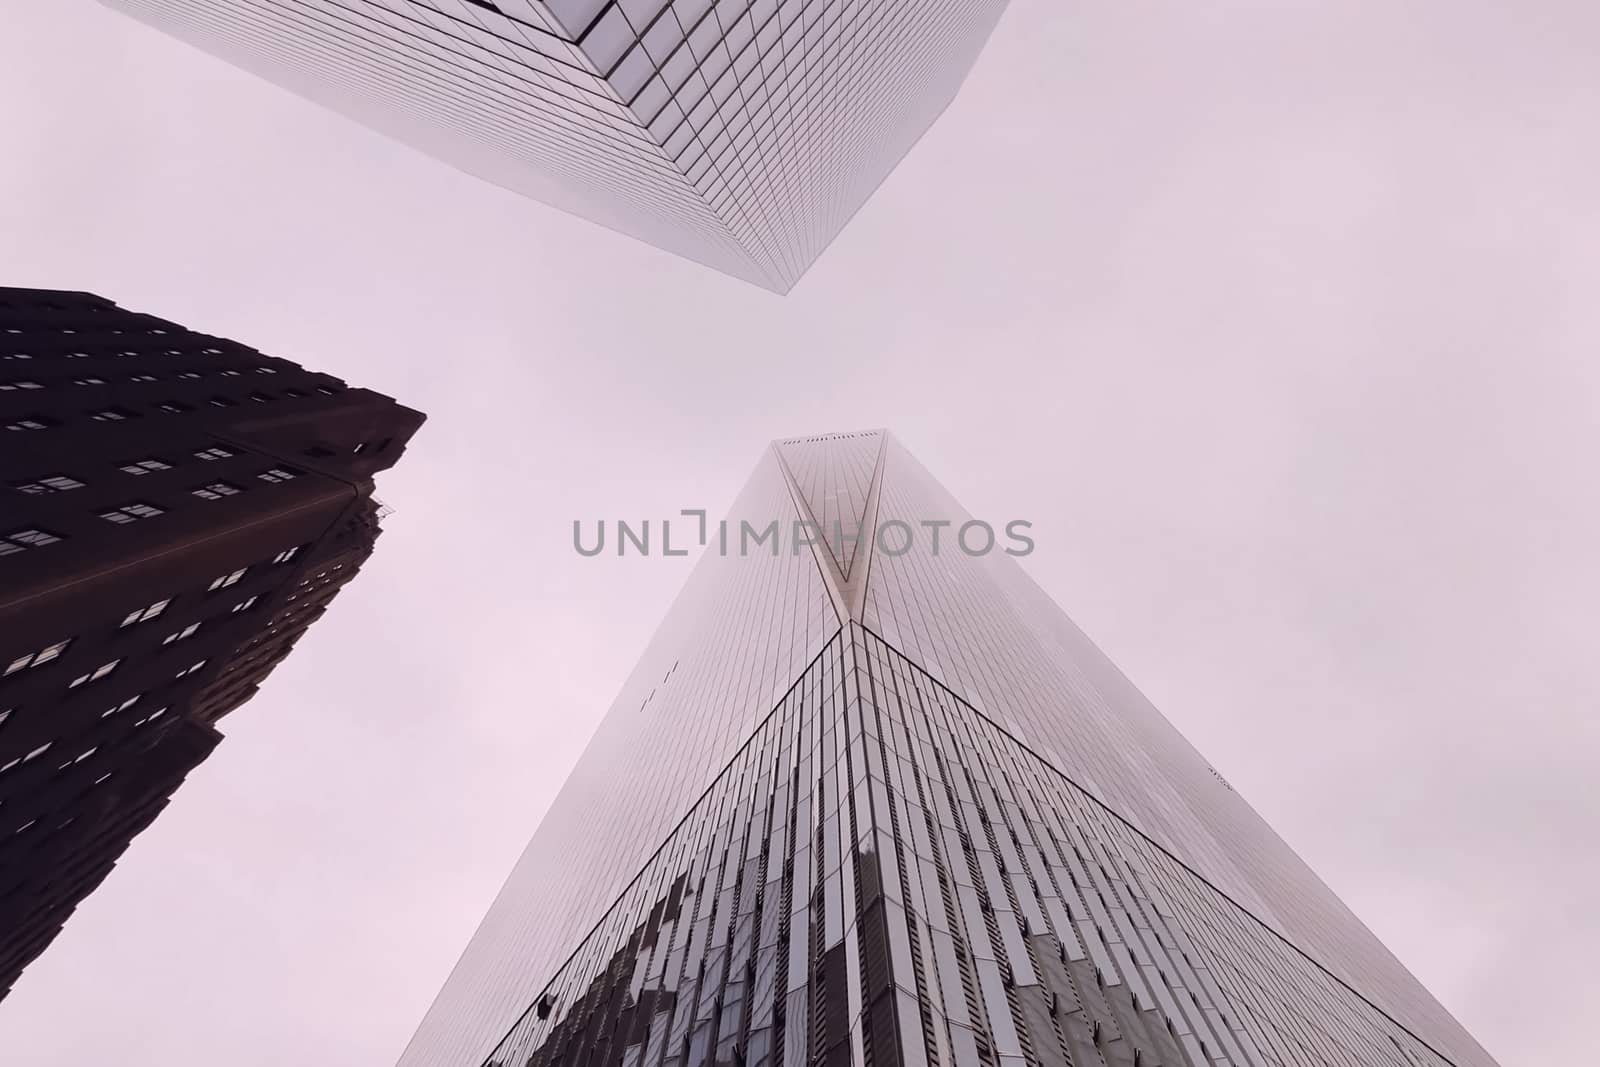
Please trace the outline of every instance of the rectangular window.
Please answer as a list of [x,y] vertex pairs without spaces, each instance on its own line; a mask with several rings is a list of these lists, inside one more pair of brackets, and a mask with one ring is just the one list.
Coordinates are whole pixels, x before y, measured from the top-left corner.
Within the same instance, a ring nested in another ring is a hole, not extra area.
[[195,663],[181,671],[174,678],[180,679],[196,672],[203,668],[208,661],[202,660]]
[[93,756],[96,751],[98,751],[98,746],[94,746],[83,752],[76,757],[59,766],[57,770],[64,770]]
[[202,499],[213,500],[228,496],[235,495],[243,491],[230,483],[220,481],[211,483],[205,486],[191,490],[192,494]]
[[164,401],[157,405],[158,409],[164,412],[171,413],[185,413],[194,410],[192,406],[183,403],[172,401]]
[[137,694],[126,699],[119,704],[111,707],[102,713],[101,717],[104,718],[111,716],[127,709],[139,701],[143,694]]
[[171,465],[163,460],[151,458],[137,461],[123,466],[119,470],[134,475],[141,475],[156,471],[171,469]]
[[42,416],[23,416],[5,424],[6,429],[12,431],[21,431],[42,430],[58,424],[55,421]]
[[273,564],[283,563],[293,559],[301,547],[297,546],[280,552],[272,559]]
[[31,528],[13,532],[0,538],[0,556],[15,554],[33,547],[39,547],[61,541],[61,537],[47,531]]
[[19,491],[33,495],[64,491],[84,487],[85,483],[64,475],[51,475],[29,482],[13,483],[13,487]]
[[215,446],[198,451],[194,453],[195,457],[207,461],[231,458],[236,454],[228,449]]
[[188,625],[179,631],[173,632],[163,639],[162,644],[167,645],[183,640],[193,635],[200,627],[201,623],[197,622]]
[[70,644],[73,639],[69,638],[46,647],[36,652],[19,657],[10,663],[3,672],[3,676],[9,676],[22,670],[43,665],[54,660],[60,656]]
[[20,381],[0,382],[0,391],[35,390],[43,388],[40,384],[35,381],[27,380],[18,380]]
[[248,610],[256,603],[259,598],[258,596],[252,596],[236,604],[230,609],[231,613],[237,613]]
[[235,584],[241,580],[249,568],[243,568],[216,578],[208,585],[208,591],[218,590]]
[[81,675],[68,684],[69,689],[76,688],[88,683],[101,679],[114,671],[122,660],[118,659],[101,665],[91,672]]
[[299,475],[298,471],[285,468],[272,468],[259,474],[258,478],[269,483],[277,483],[291,480]]
[[134,413],[125,408],[113,407],[90,412],[90,417],[96,421],[123,421],[135,417]]
[[127,627],[160,616],[172,602],[171,598],[167,598],[158,601],[144,608],[138,609],[128,614],[120,624],[119,628]]
[[126,524],[142,519],[164,514],[164,509],[142,502],[134,502],[100,514],[101,518],[117,524]]
[[104,379],[96,377],[86,377],[73,380],[73,384],[81,386],[94,386],[107,384]]

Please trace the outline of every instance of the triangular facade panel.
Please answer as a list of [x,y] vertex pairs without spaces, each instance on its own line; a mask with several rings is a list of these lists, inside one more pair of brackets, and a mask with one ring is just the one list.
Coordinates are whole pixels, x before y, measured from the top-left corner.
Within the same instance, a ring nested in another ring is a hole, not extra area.
[[[784,540],[777,552],[708,552],[403,1057],[402,1067],[813,1067],[1058,1067],[1124,1065],[1175,1067],[1494,1067],[1492,1060],[1034,584],[1005,550],[1022,542],[984,532],[891,435],[875,432],[783,440],[770,449],[733,511],[734,525],[813,524],[823,515],[860,516],[868,526],[854,555],[823,539]],[[668,663],[698,663],[695,688],[660,687]]]
[[118,10],[486,180],[779,293],[792,287],[952,100],[1005,7],[1007,0],[917,0],[913,3],[846,0],[337,0],[103,0]]

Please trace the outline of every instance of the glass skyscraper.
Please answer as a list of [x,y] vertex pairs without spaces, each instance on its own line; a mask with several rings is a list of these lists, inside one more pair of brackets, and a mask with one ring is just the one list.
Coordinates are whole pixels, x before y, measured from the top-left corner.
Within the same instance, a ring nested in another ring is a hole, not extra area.
[[107,0],[107,4],[488,180],[769,289],[786,293],[950,102],[1006,4],[1003,0],[379,0]]
[[1490,1057],[1023,572],[1011,554],[1026,551],[1026,531],[977,523],[890,434],[868,431],[779,441],[763,456],[725,523],[674,522],[672,540],[699,537],[704,555],[404,1053],[401,1067],[1109,1067],[1325,1067],[1493,1067]]

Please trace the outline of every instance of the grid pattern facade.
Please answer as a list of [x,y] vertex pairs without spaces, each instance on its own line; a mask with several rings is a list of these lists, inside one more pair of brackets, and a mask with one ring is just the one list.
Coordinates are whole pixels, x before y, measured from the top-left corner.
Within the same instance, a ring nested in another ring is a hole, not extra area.
[[884,643],[853,622],[817,658],[485,1062],[496,1067],[561,1067],[586,1063],[634,1067],[803,1067],[807,1065],[1049,1065],[1441,1067],[1448,1062]]
[[0,996],[51,941],[80,901],[104,880],[133,837],[153,821],[186,775],[220,742],[217,721],[249,699],[371,553],[380,529],[371,476],[396,462],[422,417],[377,394],[346,387],[340,379],[80,293],[0,288],[0,524],[0,622]]
[[[659,638],[719,659],[769,663],[773,635],[744,635],[737,649],[701,632],[722,600],[771,567],[805,569],[815,657],[771,675],[773,699],[730,731],[727,709],[682,703],[659,725],[631,683],[581,762],[582,800],[558,799],[401,1061],[405,1067],[613,1064],[621,1067],[893,1062],[988,1067],[1123,1064],[1491,1066],[1492,1060],[1002,551],[968,555],[954,546],[968,516],[890,435],[872,431],[776,442],[734,511],[814,524],[817,534],[798,552],[702,560],[722,591],[695,574]],[[721,763],[698,758],[679,776],[676,753],[612,764],[627,735],[681,730],[677,753],[711,742]],[[891,521],[922,531],[904,552],[901,538],[873,536]],[[587,853],[628,858],[592,881]],[[574,839],[573,803],[600,832]],[[934,552],[926,523],[943,524],[943,552]],[[846,537],[820,536],[837,516]]]
[[488,180],[769,289],[787,292],[951,101],[1006,4],[1002,0],[311,0],[104,0],[107,4]]

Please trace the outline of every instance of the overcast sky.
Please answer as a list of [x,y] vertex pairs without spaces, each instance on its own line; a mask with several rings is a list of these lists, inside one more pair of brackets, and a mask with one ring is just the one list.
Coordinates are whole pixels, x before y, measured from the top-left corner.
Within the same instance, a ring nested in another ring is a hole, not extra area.
[[1029,570],[1506,1067],[1589,1062],[1599,1001],[1600,681],[1593,645],[1600,592],[1600,309],[1600,9],[1589,0],[1509,4],[1453,0],[1015,1],[958,101],[786,300],[470,179],[84,0],[9,5],[0,39],[0,283],[89,290],[394,395],[431,418],[379,495],[396,507],[376,557],[254,701],[224,722],[227,739],[0,1007],[0,1060],[33,1066],[392,1065],[693,562],[575,556],[570,522],[726,507],[771,437],[888,425],[973,513],[1035,521]]

